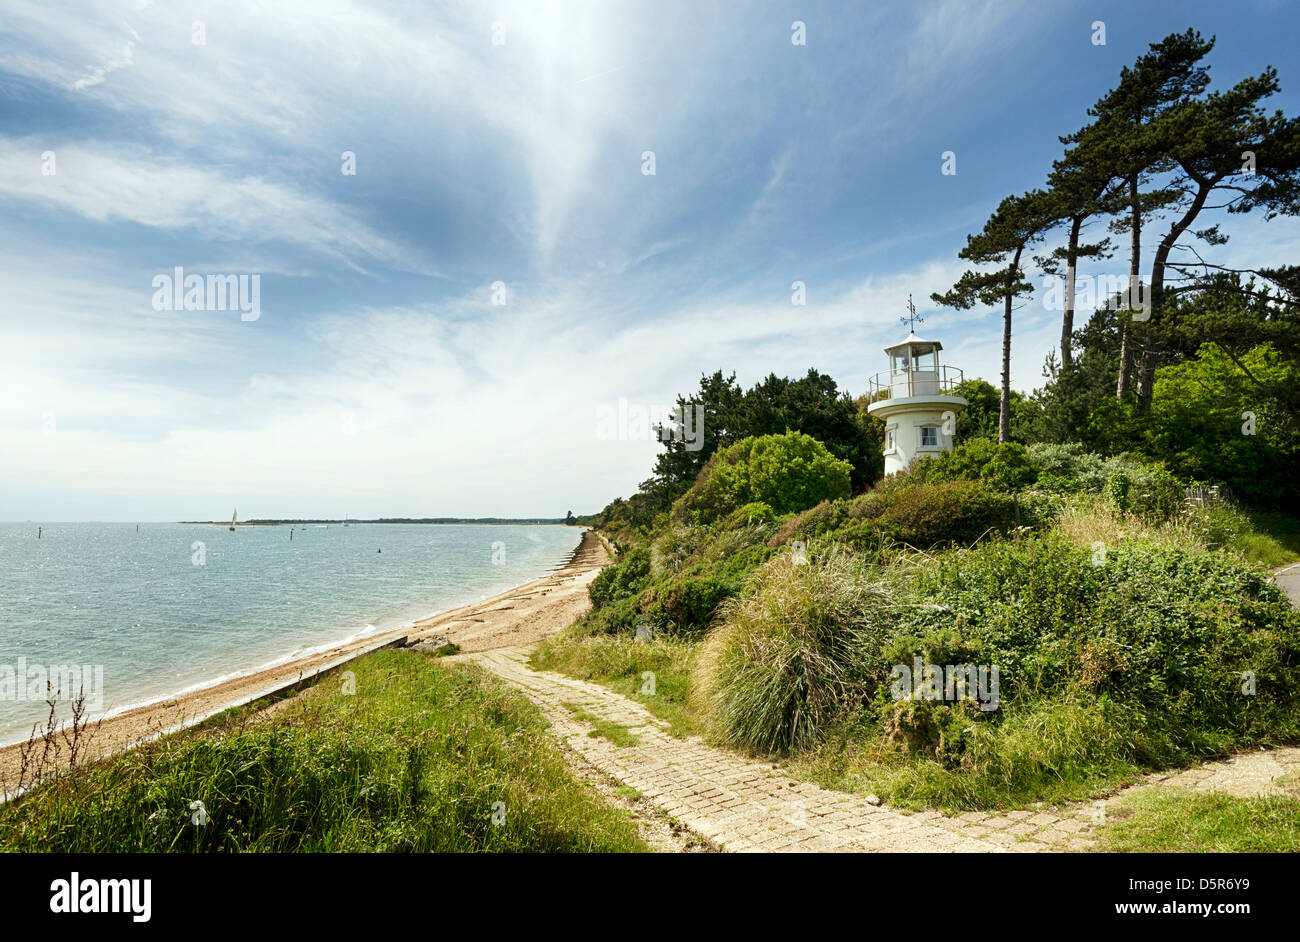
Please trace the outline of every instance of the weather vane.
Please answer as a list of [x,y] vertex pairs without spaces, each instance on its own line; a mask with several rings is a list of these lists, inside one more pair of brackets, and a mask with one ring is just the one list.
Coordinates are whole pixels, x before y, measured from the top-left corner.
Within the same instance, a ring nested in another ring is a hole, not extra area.
[[909,314],[905,317],[899,316],[900,323],[907,323],[909,326],[909,332],[914,333],[915,323],[924,323],[924,318],[917,315],[915,307],[912,300],[912,296],[909,292],[908,305]]

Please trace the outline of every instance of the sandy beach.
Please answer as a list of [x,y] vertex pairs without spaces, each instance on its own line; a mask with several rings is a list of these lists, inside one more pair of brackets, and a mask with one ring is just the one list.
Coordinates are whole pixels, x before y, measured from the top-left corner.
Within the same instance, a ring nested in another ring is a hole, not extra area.
[[[588,585],[610,558],[596,533],[587,530],[568,562],[554,572],[494,596],[431,616],[404,630],[386,632],[166,700],[142,706],[92,723],[85,732],[87,744],[81,761],[110,753],[156,736],[190,726],[222,710],[253,701],[326,670],[330,670],[367,651],[404,641],[407,646],[443,636],[469,652],[535,642],[571,623],[589,608]],[[0,749],[0,782],[12,786],[17,779],[21,760],[20,743]]]

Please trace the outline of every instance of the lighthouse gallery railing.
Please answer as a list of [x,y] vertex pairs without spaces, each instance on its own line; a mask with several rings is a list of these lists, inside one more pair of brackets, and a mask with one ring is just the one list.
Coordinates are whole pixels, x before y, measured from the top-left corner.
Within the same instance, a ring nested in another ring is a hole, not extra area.
[[869,401],[916,396],[953,395],[955,387],[963,381],[963,372],[959,368],[941,365],[934,369],[926,370],[887,370],[879,372],[869,379]]

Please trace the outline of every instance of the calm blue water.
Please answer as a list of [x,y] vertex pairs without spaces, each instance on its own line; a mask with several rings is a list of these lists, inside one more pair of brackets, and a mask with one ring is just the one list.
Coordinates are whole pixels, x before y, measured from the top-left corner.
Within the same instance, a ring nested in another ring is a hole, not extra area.
[[103,666],[102,698],[95,713],[110,712],[300,655],[308,650],[397,627],[434,612],[489,596],[540,576],[564,562],[580,540],[580,529],[555,525],[445,525],[359,524],[296,528],[291,542],[289,526],[243,527],[232,533],[224,526],[160,524],[122,524],[52,524],[37,538],[37,524],[0,524],[0,744],[21,740],[49,708],[28,698],[18,673],[23,658],[27,669],[77,664],[94,667]]

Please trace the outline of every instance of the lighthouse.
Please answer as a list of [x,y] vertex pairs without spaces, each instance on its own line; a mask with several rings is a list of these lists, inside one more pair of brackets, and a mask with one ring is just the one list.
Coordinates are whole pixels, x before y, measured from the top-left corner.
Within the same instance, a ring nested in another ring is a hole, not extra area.
[[939,363],[940,341],[919,338],[914,331],[915,311],[909,298],[911,317],[902,319],[911,325],[909,335],[900,342],[883,349],[889,360],[889,369],[876,374],[869,382],[869,413],[885,421],[884,471],[887,475],[908,469],[915,459],[934,456],[952,448],[956,417],[969,403],[954,391],[962,379],[962,370]]

